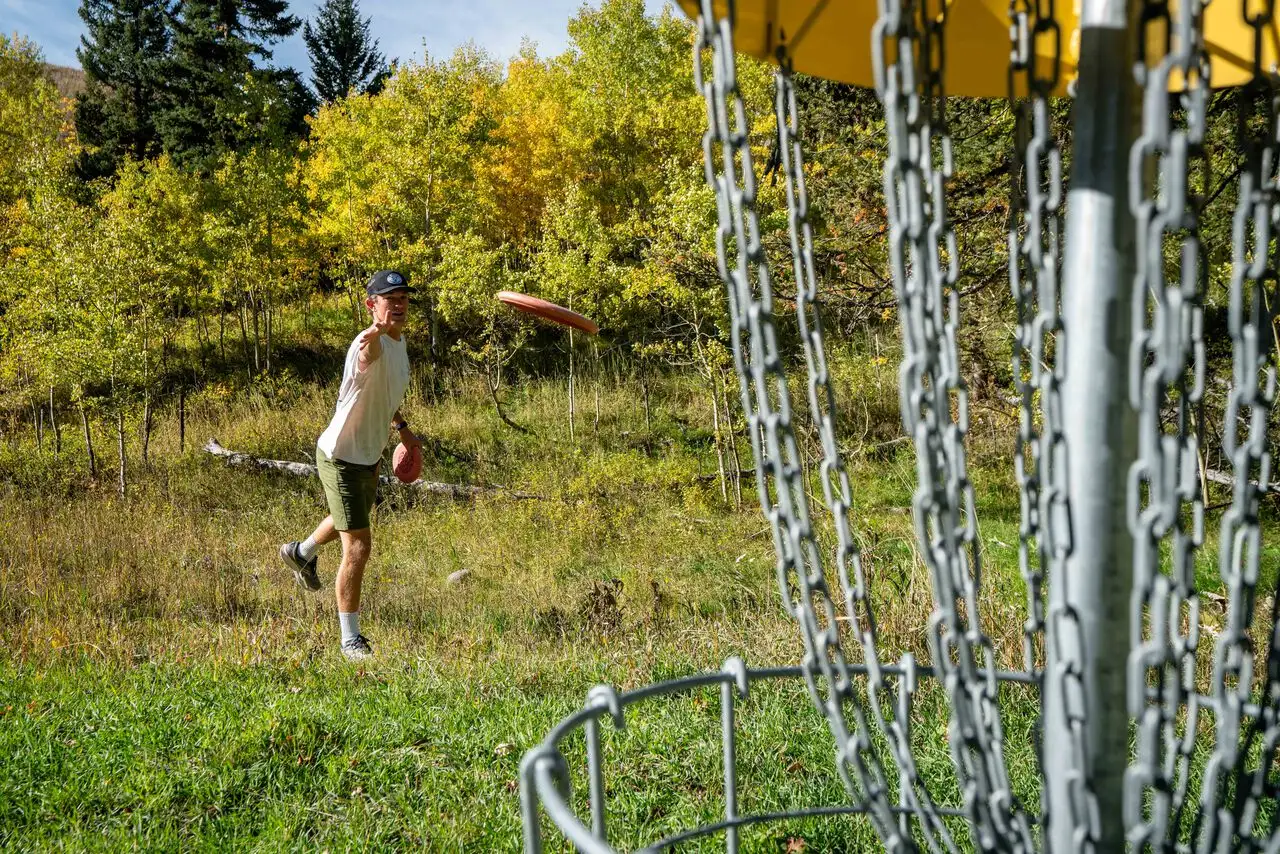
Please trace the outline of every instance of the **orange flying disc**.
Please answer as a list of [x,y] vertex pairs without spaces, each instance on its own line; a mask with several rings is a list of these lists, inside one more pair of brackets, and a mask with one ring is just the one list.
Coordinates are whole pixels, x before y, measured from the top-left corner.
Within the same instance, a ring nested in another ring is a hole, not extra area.
[[509,291],[501,291],[496,294],[497,300],[520,310],[566,326],[572,327],[592,335],[598,334],[599,328],[594,321],[576,312],[551,302],[521,293]]

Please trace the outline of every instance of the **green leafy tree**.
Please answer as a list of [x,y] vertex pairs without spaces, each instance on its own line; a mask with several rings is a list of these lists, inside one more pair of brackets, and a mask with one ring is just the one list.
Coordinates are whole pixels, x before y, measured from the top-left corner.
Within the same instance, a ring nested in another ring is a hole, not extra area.
[[[0,187],[0,407],[13,406],[24,409],[41,406],[61,385],[48,369],[53,366],[32,343],[43,340],[44,306],[29,303],[30,279],[23,274],[51,241],[56,239],[57,231],[41,227],[46,212],[73,209],[71,167],[74,156],[74,139],[64,137],[65,114],[63,102],[49,78],[37,46],[23,38],[0,35]],[[46,282],[34,280],[43,292]]]
[[19,36],[13,38],[0,32],[0,152],[0,264],[4,263],[8,251],[21,223],[26,205],[36,185],[55,178],[66,163],[70,147],[59,137],[65,123],[62,103],[57,91],[47,74],[38,45]]
[[86,77],[86,89],[76,98],[75,115],[77,134],[86,148],[80,159],[80,172],[90,178],[113,173],[123,158],[142,160],[159,154],[160,144],[154,117],[164,85],[163,77],[170,40],[167,18],[171,13],[171,0],[82,0],[78,13],[87,29],[76,52]]
[[293,179],[294,163],[290,153],[268,146],[260,146],[241,154],[228,155],[214,177],[219,196],[217,217],[222,220],[218,228],[230,238],[221,245],[222,262],[215,276],[221,279],[221,293],[240,302],[246,361],[250,374],[271,372],[279,312],[284,298],[295,291],[286,272],[290,267],[291,247],[296,245],[302,223],[300,187]]
[[221,153],[245,149],[259,141],[258,127],[264,122],[246,114],[254,106],[256,95],[245,79],[252,78],[279,91],[279,101],[290,106],[288,126],[300,133],[305,128],[304,117],[310,107],[309,93],[294,70],[258,66],[272,58],[271,46],[299,29],[299,19],[287,13],[287,0],[184,0],[173,23],[174,38],[164,101],[155,121],[165,150],[183,165],[210,169]]
[[431,270],[441,260],[447,234],[475,233],[493,250],[503,244],[490,238],[494,230],[493,195],[485,189],[481,166],[495,141],[497,94],[502,83],[499,69],[485,53],[464,46],[447,61],[401,65],[378,96],[352,96],[322,107],[312,122],[304,173],[311,213],[310,229],[329,247],[329,276],[346,285],[352,297],[353,316],[358,316],[358,286],[365,271],[384,266],[402,266],[421,287],[435,354],[443,352]]
[[[695,164],[701,157],[700,138],[705,122],[705,105],[693,86],[690,58],[692,35],[690,24],[667,9],[657,19],[646,16],[642,0],[605,0],[598,9],[585,8],[569,22],[570,47],[569,98],[564,133],[583,171],[594,178],[584,186],[600,206],[602,223],[614,224],[634,215],[645,217],[667,178],[665,171],[670,162]],[[752,104],[761,103],[752,90],[747,92]],[[743,81],[749,88],[755,81]]]
[[358,3],[354,0],[325,0],[312,26],[310,20],[303,25],[303,36],[312,65],[312,86],[322,102],[329,103],[344,97],[353,92],[374,93],[380,90],[387,74],[385,58],[378,50],[378,41],[371,36],[371,18],[361,19]]
[[508,368],[529,336],[530,324],[494,300],[494,292],[504,289],[521,291],[529,289],[530,277],[514,269],[509,249],[491,247],[482,237],[472,232],[443,235],[439,262],[435,269],[434,289],[436,294],[438,314],[442,322],[452,328],[472,330],[468,335],[459,335],[451,349],[480,371],[500,419],[513,428],[523,432],[525,428],[512,421],[503,410],[502,389],[510,373]]

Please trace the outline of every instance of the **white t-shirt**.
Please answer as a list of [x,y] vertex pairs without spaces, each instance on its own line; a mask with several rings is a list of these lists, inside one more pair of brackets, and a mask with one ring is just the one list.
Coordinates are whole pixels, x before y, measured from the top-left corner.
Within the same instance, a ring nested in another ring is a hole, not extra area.
[[384,334],[381,339],[381,356],[363,370],[359,370],[359,338],[352,342],[346,354],[343,376],[334,417],[316,443],[328,458],[364,465],[372,465],[379,461],[388,440],[391,419],[401,404],[409,382],[409,369],[405,338],[398,341]]

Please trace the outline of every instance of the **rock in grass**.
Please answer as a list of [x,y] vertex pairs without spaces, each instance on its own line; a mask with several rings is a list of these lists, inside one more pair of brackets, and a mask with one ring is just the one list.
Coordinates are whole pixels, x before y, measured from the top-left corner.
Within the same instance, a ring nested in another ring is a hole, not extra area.
[[447,578],[447,582],[451,585],[459,584],[470,576],[472,570],[466,569],[460,569],[450,574]]

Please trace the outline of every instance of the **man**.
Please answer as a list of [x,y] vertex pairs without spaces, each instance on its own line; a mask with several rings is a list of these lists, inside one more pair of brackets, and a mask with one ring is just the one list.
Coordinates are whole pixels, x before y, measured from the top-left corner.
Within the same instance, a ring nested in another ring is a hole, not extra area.
[[317,443],[316,462],[330,513],[305,541],[282,544],[279,554],[301,587],[313,592],[321,589],[316,553],[320,545],[341,538],[342,559],[335,581],[343,655],[358,661],[373,655],[369,641],[359,631],[359,607],[363,572],[371,552],[370,516],[378,481],[378,464],[388,440],[387,424],[399,432],[400,441],[411,448],[422,443],[409,429],[399,410],[409,381],[409,369],[403,330],[406,320],[410,288],[403,274],[385,269],[374,274],[366,288],[366,304],[374,322],[357,336],[347,351],[335,415]]

